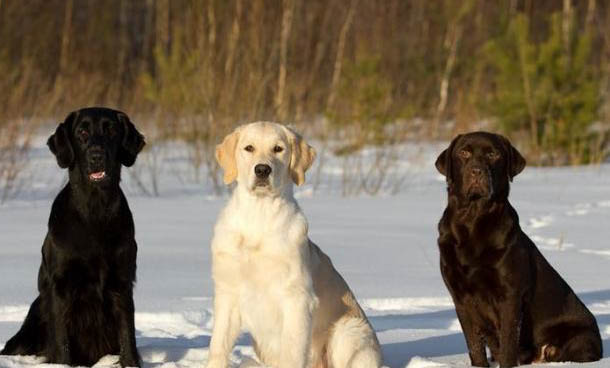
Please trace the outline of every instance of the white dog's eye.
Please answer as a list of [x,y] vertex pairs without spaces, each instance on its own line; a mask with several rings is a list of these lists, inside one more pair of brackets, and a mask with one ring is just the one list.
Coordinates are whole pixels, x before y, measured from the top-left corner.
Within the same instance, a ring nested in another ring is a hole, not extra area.
[[284,148],[278,145],[276,145],[275,147],[274,145],[273,152],[275,153],[279,153],[283,151],[284,149]]
[[243,149],[249,152],[254,152],[254,147],[252,145],[248,145]]

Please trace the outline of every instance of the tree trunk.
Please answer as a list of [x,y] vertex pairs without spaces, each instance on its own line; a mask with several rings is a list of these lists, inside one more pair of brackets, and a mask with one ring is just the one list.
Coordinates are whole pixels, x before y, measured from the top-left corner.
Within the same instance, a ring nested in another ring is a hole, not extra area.
[[231,30],[228,36],[228,49],[224,67],[224,71],[222,101],[220,102],[221,106],[227,106],[232,105],[228,102],[233,99],[234,95],[235,80],[234,69],[235,56],[237,52],[237,46],[240,36],[240,21],[242,14],[243,3],[242,0],[235,0],[235,10]]
[[440,122],[444,116],[447,104],[450,79],[456,59],[458,43],[459,43],[462,34],[460,23],[454,25],[451,29],[447,31],[446,39],[445,43],[449,49],[449,53],[445,65],[440,85],[439,99],[433,124],[433,128],[431,134],[432,138],[437,138],[439,135]]
[[533,100],[534,97],[532,91],[531,84],[527,70],[527,63],[525,51],[527,41],[527,37],[523,39],[519,39],[518,50],[522,81],[526,103],[530,120],[530,127],[531,141],[534,152],[537,155],[539,143],[538,136],[537,117],[535,109],[535,103]]
[[294,2],[294,0],[283,0],[282,5],[283,5],[281,30],[280,49],[280,56],[277,92],[275,102],[276,118],[282,121],[286,119],[287,106],[284,100],[287,69],[287,59],[288,41],[292,25]]
[[67,0],[65,4],[64,17],[64,21],[62,31],[61,46],[59,64],[59,75],[61,79],[68,66],[70,41],[70,38],[72,26],[73,0]]
[[592,33],[594,24],[593,24],[595,17],[596,8],[597,8],[596,4],[596,0],[589,0],[588,3],[587,11],[586,16],[586,24],[587,30],[590,34],[592,37]]
[[337,50],[331,82],[330,91],[327,103],[327,110],[332,109],[334,105],[343,64],[343,57],[345,50],[345,46],[347,35],[352,24],[356,6],[357,4],[357,0],[351,0],[348,12],[345,20],[342,26],[339,36]]
[[170,5],[169,0],[156,0],[155,3],[156,6],[155,11],[155,46],[161,49],[165,54],[168,50],[170,38],[169,30],[170,14]]
[[565,55],[569,58],[570,52],[570,47],[572,16],[573,11],[572,10],[572,0],[563,0],[562,25],[562,38],[564,51]]

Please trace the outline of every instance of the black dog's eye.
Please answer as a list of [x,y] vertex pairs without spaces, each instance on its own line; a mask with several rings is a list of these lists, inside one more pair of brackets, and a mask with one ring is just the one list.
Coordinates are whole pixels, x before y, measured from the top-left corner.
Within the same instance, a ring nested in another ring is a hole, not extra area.
[[254,147],[252,145],[248,145],[243,149],[246,150],[248,152],[254,152]]
[[115,124],[109,121],[105,121],[103,124],[103,132],[111,137],[114,137],[116,134],[117,133]]
[[274,145],[273,152],[275,153],[279,153],[283,151],[284,149],[284,148],[278,145],[276,145],[275,147]]
[[471,152],[470,152],[466,150],[462,150],[459,152],[459,156],[465,159],[469,158],[471,156]]
[[81,130],[79,133],[79,134],[82,139],[86,139],[90,136],[89,135],[88,131],[85,130]]

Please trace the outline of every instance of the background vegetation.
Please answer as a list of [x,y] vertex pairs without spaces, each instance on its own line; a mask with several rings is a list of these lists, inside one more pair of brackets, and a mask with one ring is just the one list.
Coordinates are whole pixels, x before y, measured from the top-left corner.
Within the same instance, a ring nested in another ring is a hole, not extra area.
[[190,143],[195,165],[210,163],[209,149],[232,126],[247,121],[267,119],[290,122],[323,140],[337,138],[342,143],[333,150],[339,154],[356,152],[366,145],[410,139],[446,139],[457,132],[481,128],[504,132],[514,139],[532,162],[555,165],[600,162],[608,156],[608,135],[610,123],[610,3],[604,0],[250,0],[0,0],[0,129],[25,130],[21,125],[61,118],[73,109],[90,105],[107,105],[127,111],[156,140],[179,139]]

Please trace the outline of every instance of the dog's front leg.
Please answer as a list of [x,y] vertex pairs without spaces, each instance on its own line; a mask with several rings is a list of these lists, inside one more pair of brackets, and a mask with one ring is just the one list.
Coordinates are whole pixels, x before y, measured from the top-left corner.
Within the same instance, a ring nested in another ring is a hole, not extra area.
[[312,322],[313,310],[315,306],[315,299],[313,292],[309,292],[304,290],[300,290],[286,298],[283,308],[283,325],[281,339],[280,368],[303,368],[307,366],[310,353],[312,330]]
[[521,324],[521,306],[520,297],[516,296],[507,299],[500,308],[500,314],[501,318],[500,323],[500,333],[499,337],[500,349],[500,355],[498,361],[501,368],[513,367],[518,365],[519,351],[519,340]]
[[57,364],[71,365],[69,338],[67,327],[68,321],[65,320],[65,311],[69,308],[55,290],[53,290],[54,295],[52,299],[52,322],[51,324],[48,338],[50,343],[49,362]]
[[237,297],[230,293],[224,293],[217,288],[214,300],[214,323],[208,359],[207,368],[227,368],[229,362],[228,358],[234,344],[240,332],[241,326],[241,319]]
[[131,291],[125,291],[124,293],[116,295],[114,298],[114,305],[116,309],[116,314],[119,318],[120,326],[119,335],[120,355],[119,360],[121,367],[139,367],[141,362],[136,346],[134,317],[135,309],[133,301],[133,296]]
[[455,303],[456,307],[456,312],[464,334],[469,352],[469,354],[471,361],[471,365],[477,367],[489,367],[489,363],[487,359],[484,341],[479,327],[473,319],[469,311],[464,306],[459,303]]

